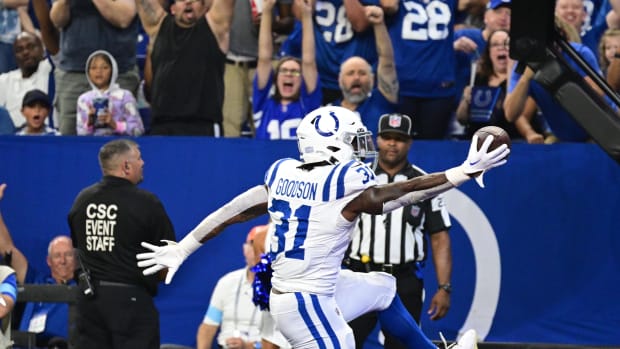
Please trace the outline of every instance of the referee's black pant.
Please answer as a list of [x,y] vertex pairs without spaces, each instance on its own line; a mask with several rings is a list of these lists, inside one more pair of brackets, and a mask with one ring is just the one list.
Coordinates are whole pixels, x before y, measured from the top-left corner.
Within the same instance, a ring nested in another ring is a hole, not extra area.
[[138,286],[124,285],[109,286],[97,283],[94,298],[86,298],[81,292],[78,298],[76,320],[76,349],[160,349],[160,339],[159,316],[151,295],[143,288]]

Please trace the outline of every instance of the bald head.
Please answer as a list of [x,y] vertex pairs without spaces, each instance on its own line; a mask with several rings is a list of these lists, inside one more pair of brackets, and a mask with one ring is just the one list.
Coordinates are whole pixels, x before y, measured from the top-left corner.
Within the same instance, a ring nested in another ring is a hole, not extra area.
[[64,283],[73,278],[75,267],[75,254],[71,239],[67,236],[58,236],[51,240],[48,246],[48,250],[47,263],[50,269],[51,274],[57,283]]
[[339,75],[339,84],[344,100],[351,104],[355,104],[356,105],[364,101],[369,95],[374,85],[374,77],[371,66],[364,58],[357,56],[349,58],[342,63]]

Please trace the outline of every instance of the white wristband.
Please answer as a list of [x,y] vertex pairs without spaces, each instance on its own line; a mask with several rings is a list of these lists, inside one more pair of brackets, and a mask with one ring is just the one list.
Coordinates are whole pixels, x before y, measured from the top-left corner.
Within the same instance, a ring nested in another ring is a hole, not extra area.
[[186,254],[186,257],[202,246],[202,244],[198,241],[196,239],[193,235],[194,234],[189,234],[181,240],[178,244]]
[[455,187],[458,186],[471,179],[471,177],[463,171],[463,170],[460,165],[459,167],[455,167],[447,170],[444,172],[449,182],[453,184]]

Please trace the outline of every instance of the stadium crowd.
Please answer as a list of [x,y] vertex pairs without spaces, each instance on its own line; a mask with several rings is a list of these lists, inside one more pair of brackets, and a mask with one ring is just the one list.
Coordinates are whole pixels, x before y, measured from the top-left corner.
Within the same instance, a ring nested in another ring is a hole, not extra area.
[[[532,70],[519,71],[509,54],[511,0],[409,1],[406,6],[400,1],[281,0],[271,4],[263,1],[203,0],[92,1],[85,4],[69,0],[7,0],[2,2],[0,28],[0,134],[35,135],[182,135],[293,139],[302,116],[320,105],[337,104],[355,111],[375,134],[379,115],[396,111],[413,117],[413,139],[465,139],[482,126],[493,125],[505,128],[513,139],[534,143],[565,141],[589,141],[589,137],[554,100],[532,78]],[[618,54],[619,0],[557,0],[555,6],[556,26],[587,63],[604,77],[614,70],[612,63]],[[386,30],[375,30],[373,6],[381,8]],[[34,88],[48,95],[46,99],[39,95],[36,112],[32,112],[34,102],[23,97]],[[303,8],[308,6],[312,20],[303,32]],[[105,58],[91,64],[91,56],[96,53]],[[609,76],[610,83],[617,84],[615,76]]]

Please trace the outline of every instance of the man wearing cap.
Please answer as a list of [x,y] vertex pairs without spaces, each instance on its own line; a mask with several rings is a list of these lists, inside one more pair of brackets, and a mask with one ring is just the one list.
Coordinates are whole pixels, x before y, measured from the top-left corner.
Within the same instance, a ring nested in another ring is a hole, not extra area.
[[[450,306],[452,258],[448,230],[451,225],[448,212],[443,196],[438,196],[382,215],[362,215],[358,226],[353,235],[352,242],[345,256],[344,265],[357,272],[382,271],[392,274],[397,279],[397,291],[405,306],[419,324],[423,302],[423,290],[422,267],[426,261],[429,239],[439,287],[434,293],[427,313],[433,321],[446,316]],[[385,114],[380,117],[377,144],[379,150],[378,165],[375,171],[378,185],[401,181],[426,174],[423,170],[409,163],[407,158],[412,142],[412,120],[406,114]],[[355,334],[356,347],[361,348],[366,338],[377,323],[377,313],[369,313],[349,323]],[[385,348],[405,348],[400,342],[386,334]]]
[[487,9],[484,15],[484,28],[466,28],[455,31],[454,40],[453,46],[456,53],[456,83],[458,102],[465,86],[469,83],[472,72],[472,63],[478,60],[487,45],[488,39],[491,33],[500,29],[510,31],[511,7],[511,0],[490,0],[487,5]]
[[22,107],[21,111],[26,120],[26,122],[16,131],[15,135],[52,135],[57,136],[61,134],[57,131],[44,123],[49,114],[51,108],[51,104],[48,95],[42,91],[37,89],[26,92],[22,101]]
[[245,267],[228,273],[219,279],[211,297],[210,303],[197,333],[197,349],[204,349],[211,348],[217,331],[222,329],[216,339],[220,348],[237,349],[261,348],[261,336],[260,332],[262,317],[261,311],[252,301],[253,294],[252,285],[254,278],[254,273],[249,268],[259,262],[253,244],[256,234],[260,235],[264,241],[268,225],[259,225],[251,229],[242,248],[246,263]]

